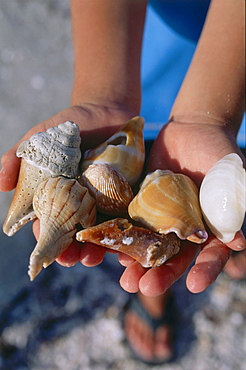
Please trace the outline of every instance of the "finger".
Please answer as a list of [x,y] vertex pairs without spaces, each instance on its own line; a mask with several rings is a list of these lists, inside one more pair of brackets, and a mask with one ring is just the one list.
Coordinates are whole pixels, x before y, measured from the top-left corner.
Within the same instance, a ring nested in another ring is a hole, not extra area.
[[126,291],[130,293],[135,293],[139,291],[139,281],[140,279],[148,270],[140,265],[137,261],[135,261],[128,266],[123,273],[120,279],[120,284],[122,288]]
[[56,260],[59,264],[66,267],[70,267],[73,266],[79,261],[80,257],[80,253],[81,249],[77,242],[75,240]]
[[139,288],[142,293],[147,296],[157,296],[164,293],[171,285],[181,277],[191,264],[196,256],[199,250],[200,250],[200,246],[196,244],[188,242],[183,242],[181,251],[178,254],[170,259],[165,263],[162,266],[150,269],[142,276],[139,282]]
[[238,231],[235,236],[233,240],[229,243],[227,243],[227,246],[231,249],[237,251],[241,251],[245,249],[246,249],[246,241],[242,231]]
[[40,232],[40,221],[39,219],[35,219],[32,226],[33,233],[36,239],[37,240],[38,240]]
[[13,190],[16,186],[17,181],[19,172],[20,160],[20,158],[16,157],[15,152],[16,154],[16,147],[13,147],[13,148],[3,155],[1,159],[1,163],[2,167],[0,173],[0,191],[4,192]]
[[[81,244],[74,240],[71,244],[56,260],[59,264],[66,267],[70,267],[74,265],[80,260]],[[40,232],[40,223],[39,219],[35,219],[33,223],[33,232],[36,239],[38,240]]]
[[102,262],[106,252],[106,249],[91,243],[83,243],[82,246],[79,259],[81,263],[85,266],[90,267],[95,266],[101,263]]
[[210,236],[205,246],[196,259],[195,264],[188,273],[186,281],[187,287],[192,293],[198,293],[203,291],[214,282],[219,274],[222,270],[230,256],[231,250],[225,244],[221,242],[217,239],[212,236]]
[[125,254],[126,253],[119,252],[118,256],[118,260],[121,265],[125,267],[126,267],[133,263],[135,260],[131,257]]

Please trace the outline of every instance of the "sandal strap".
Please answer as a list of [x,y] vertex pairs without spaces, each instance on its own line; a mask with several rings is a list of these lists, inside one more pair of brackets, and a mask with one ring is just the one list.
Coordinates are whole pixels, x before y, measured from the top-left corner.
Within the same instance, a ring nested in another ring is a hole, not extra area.
[[171,293],[167,298],[165,309],[161,317],[159,318],[154,318],[145,308],[142,304],[137,295],[138,294],[131,294],[129,298],[129,300],[127,304],[126,311],[130,310],[135,311],[140,318],[142,318],[155,332],[157,328],[164,324],[173,325],[177,318],[176,311],[174,296]]

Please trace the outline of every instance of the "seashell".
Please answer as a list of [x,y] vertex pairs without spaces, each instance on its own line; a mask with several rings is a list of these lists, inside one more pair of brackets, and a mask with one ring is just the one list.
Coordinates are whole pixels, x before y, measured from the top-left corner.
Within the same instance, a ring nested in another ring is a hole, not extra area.
[[174,231],[180,239],[186,239],[199,244],[204,242],[207,238],[207,234],[204,227],[198,197],[198,191],[192,180],[183,174],[176,174],[169,171],[156,170],[156,171],[146,176],[140,188],[139,192],[129,204],[128,211],[131,218],[138,221],[152,230],[160,233],[167,234]]
[[94,225],[96,220],[96,212],[95,201],[89,194],[88,189],[79,184],[77,180],[73,179],[68,179],[60,176],[55,178],[50,178],[40,184],[35,193],[33,199],[33,207],[36,215],[40,220],[40,236],[35,248],[30,257],[29,273],[31,281],[36,277],[43,267],[47,267],[71,244],[73,236],[76,231],[76,224],[80,223],[84,227],[88,227]]
[[19,229],[29,221],[34,219],[36,217],[33,208],[32,204],[34,193],[38,185],[43,181],[50,177],[50,173],[46,171],[32,165],[28,163],[22,158],[17,185],[14,194],[9,210],[3,225],[3,229],[4,233],[10,236],[14,235]]
[[132,185],[136,183],[141,174],[145,157],[145,151],[143,133],[144,119],[141,117],[135,117],[121,127],[116,133],[103,143],[94,149],[87,150],[84,155],[84,159],[82,165],[82,169],[85,170],[90,165],[96,163],[104,163],[108,164],[118,172],[122,174],[125,179]]
[[245,170],[241,158],[236,153],[232,153],[225,156],[214,165],[208,172],[204,178],[200,190],[200,203],[204,218],[212,233],[220,240],[225,243],[232,241],[237,231],[241,230],[245,214],[246,206],[245,202],[246,198],[245,194],[246,190],[245,183]]
[[113,168],[106,164],[92,164],[84,171],[79,179],[80,183],[88,188],[90,193],[96,200],[97,210],[100,212],[110,215],[114,215],[114,216],[127,214],[128,205],[133,198],[133,193],[131,188],[129,184],[120,173],[116,172]]
[[79,164],[81,157],[80,142],[81,144],[80,132],[79,127],[73,122],[68,121],[60,124],[56,127],[49,128],[47,131],[35,134],[28,140],[21,143],[18,148],[16,155],[23,158],[29,163],[39,168],[50,172],[51,176],[63,176],[71,178],[74,178],[78,176]]
[[52,176],[57,176],[61,175],[72,178],[78,176],[79,166],[79,162],[81,157],[80,144],[81,140],[79,127],[73,122],[68,121],[55,127],[50,128],[46,132],[42,132],[35,134],[27,141],[22,142],[18,147],[16,155],[22,157],[18,180],[14,195],[3,227],[4,232],[9,236],[11,236],[30,220],[35,219],[35,214],[32,205],[33,196],[36,188],[41,182]]
[[117,218],[83,230],[77,233],[76,236],[77,240],[83,242],[89,242],[121,252],[122,252],[132,257],[140,263],[144,267],[156,267],[161,265],[168,259],[177,253],[178,254],[180,242],[176,235],[172,233],[167,235],[161,235],[153,232],[153,231],[140,227],[133,226],[127,219]]

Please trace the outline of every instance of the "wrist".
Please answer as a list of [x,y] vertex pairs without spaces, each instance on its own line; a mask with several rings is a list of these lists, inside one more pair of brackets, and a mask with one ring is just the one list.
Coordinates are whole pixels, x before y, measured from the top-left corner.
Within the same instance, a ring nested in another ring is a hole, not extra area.
[[211,110],[204,111],[192,110],[194,111],[185,112],[185,110],[182,112],[178,110],[173,110],[170,115],[169,122],[172,123],[186,124],[194,126],[202,126],[207,125],[208,127],[212,126],[216,126],[231,133],[235,138],[242,122],[243,115],[243,111],[238,113],[235,117],[231,117],[228,113],[228,115],[216,113]]
[[73,88],[72,92],[71,101],[71,106],[83,106],[85,105],[99,108],[103,111],[122,112],[126,112],[127,115],[130,114],[133,116],[139,115],[141,102],[140,93],[136,92],[136,96],[132,97],[126,94],[118,94],[113,91],[99,91],[99,89],[94,89],[91,87],[85,88],[85,86],[81,87],[81,85],[76,84]]

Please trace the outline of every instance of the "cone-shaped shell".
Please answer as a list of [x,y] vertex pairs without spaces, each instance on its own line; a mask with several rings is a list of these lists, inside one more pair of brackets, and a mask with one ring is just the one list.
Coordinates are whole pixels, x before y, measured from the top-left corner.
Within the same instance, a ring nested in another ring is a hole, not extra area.
[[79,184],[75,179],[69,179],[62,177],[57,177],[48,179],[39,185],[34,195],[33,202],[34,211],[40,220],[40,234],[38,242],[30,257],[29,274],[32,281],[41,270],[42,266],[46,267],[52,263],[71,243],[76,230],[76,225],[79,223],[84,227],[92,226],[95,222],[96,218],[96,212],[95,201],[88,192],[88,189]]
[[143,228],[134,226],[125,219],[117,218],[119,219],[110,220],[98,225],[88,228],[77,233],[76,237],[78,241],[89,242],[121,252],[122,252],[130,256],[136,260],[144,267],[156,267],[161,265],[168,259],[175,255],[179,250],[180,241],[174,233],[164,236]]
[[53,127],[44,132],[40,132],[31,136],[29,140],[22,142],[19,146],[16,153],[17,157],[21,157],[21,165],[16,189],[2,230],[10,237],[21,228],[27,222],[35,218],[35,214],[33,210],[32,203],[34,193],[39,184],[46,179],[52,176],[57,176],[61,175],[73,178],[78,175],[79,167],[79,163],[81,156],[80,144],[81,140],[79,127],[73,122],[68,121],[57,126],[59,127]]
[[68,121],[58,125],[57,127],[50,127],[47,131],[34,134],[30,139],[21,143],[18,148],[16,155],[25,159],[29,163],[39,168],[50,172],[51,176],[65,176],[71,178],[78,176],[79,166],[79,162],[81,158],[81,153],[80,146],[81,140],[79,127],[73,122]]
[[40,169],[33,165],[28,163],[22,158],[17,185],[11,203],[8,213],[3,226],[3,231],[9,236],[13,235],[24,225],[29,221],[35,218],[35,213],[32,204],[34,193],[39,184],[45,180],[50,176],[50,173],[44,170]]
[[137,181],[141,174],[145,157],[145,153],[143,133],[144,119],[141,117],[135,117],[129,121],[119,130],[105,142],[94,149],[89,150],[85,152],[82,167],[83,171],[90,165],[94,163],[104,163],[108,164],[118,172],[122,174],[125,179],[132,185]]
[[184,175],[180,174],[176,174],[169,171],[157,170],[147,176],[142,184],[139,192],[128,206],[128,211],[131,218],[140,222],[149,228],[160,233],[167,234],[174,231],[180,239],[187,239],[196,243],[202,243],[208,238],[202,220],[198,197],[198,191],[191,179]]
[[127,211],[129,203],[133,198],[133,193],[131,188],[127,181],[123,178],[124,177],[113,169],[113,168],[106,164],[93,164],[88,167],[82,174],[79,180],[80,183],[88,188],[91,195],[95,198],[98,211],[107,214],[116,216],[119,215],[123,216],[124,214],[127,215]]
[[210,229],[217,238],[226,243],[227,243],[233,240],[236,232],[240,230],[242,226],[245,214],[246,204],[245,206],[246,199],[245,172],[241,158],[236,153],[232,153],[225,156],[214,165],[205,176],[201,185],[200,192],[200,203],[205,220]]

